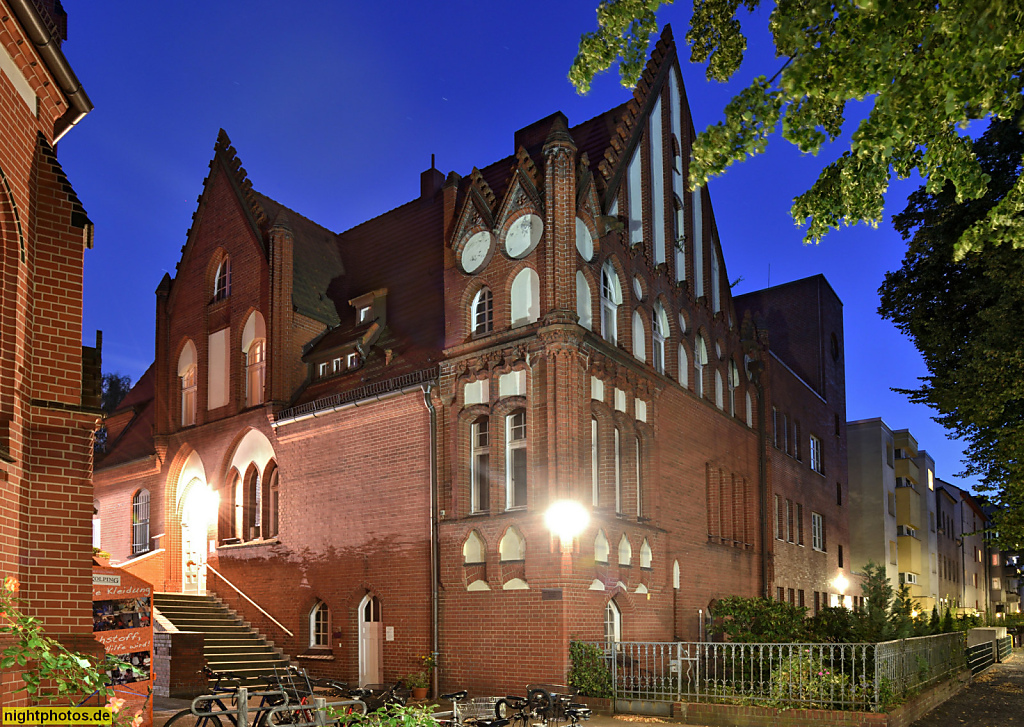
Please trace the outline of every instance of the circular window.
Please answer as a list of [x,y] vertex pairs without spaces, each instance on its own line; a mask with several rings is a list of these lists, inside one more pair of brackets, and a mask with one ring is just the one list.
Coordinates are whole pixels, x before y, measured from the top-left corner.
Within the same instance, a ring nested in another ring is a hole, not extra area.
[[472,274],[478,272],[486,263],[490,256],[492,241],[491,232],[481,231],[473,235],[463,246],[460,257],[461,264],[466,273]]
[[644,300],[644,290],[642,282],[639,276],[635,276],[633,280],[633,289],[635,296],[638,300]]
[[513,258],[521,258],[531,253],[540,241],[544,227],[542,219],[537,215],[529,213],[516,219],[510,226],[505,238],[505,248],[508,255]]
[[576,217],[576,244],[578,252],[585,261],[589,262],[593,259],[594,253],[593,238],[587,225],[581,218]]

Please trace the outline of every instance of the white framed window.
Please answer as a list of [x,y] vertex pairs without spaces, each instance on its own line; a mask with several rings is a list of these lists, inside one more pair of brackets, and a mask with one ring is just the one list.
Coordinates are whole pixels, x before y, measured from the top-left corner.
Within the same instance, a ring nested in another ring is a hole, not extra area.
[[485,512],[489,510],[490,474],[489,427],[489,417],[481,416],[471,425],[471,512]]
[[594,557],[596,562],[606,564],[609,562],[610,548],[609,543],[603,531],[599,530],[595,538],[594,552],[595,551]]
[[601,272],[601,289],[600,293],[601,305],[601,336],[612,344],[617,346],[617,323],[618,307],[622,302],[622,295],[620,281],[611,261],[606,261]]
[[812,548],[816,551],[825,551],[825,525],[824,518],[820,513],[812,512],[811,517],[812,543]]
[[525,560],[525,556],[526,546],[525,539],[515,526],[511,526],[507,530],[499,542],[499,557],[500,561],[516,561]]
[[620,539],[618,547],[618,561],[619,565],[630,565],[632,556],[632,547],[626,534],[623,534]]
[[730,359],[728,365],[727,379],[729,410],[731,416],[736,416],[736,411],[735,392],[740,383],[739,369],[734,359]]
[[749,427],[753,427],[753,404],[750,392],[748,391],[745,396],[746,420],[746,425]]
[[318,600],[309,613],[309,648],[326,648],[330,646],[329,635],[329,610],[326,604]]
[[640,567],[648,569],[652,568],[652,563],[653,557],[652,550],[647,539],[645,538],[642,543],[640,553]]
[[357,368],[359,364],[359,354],[354,352],[347,355],[347,368],[352,369]]
[[821,442],[816,436],[812,435],[810,437],[810,466],[812,470],[820,474],[823,473],[822,459]]
[[364,323],[370,321],[372,312],[372,306],[364,306],[359,308],[358,315],[358,323]]
[[[579,321],[579,325],[588,330],[593,330],[591,292],[590,285],[582,271],[577,271],[576,276],[576,288],[577,314]],[[580,221],[577,218],[577,225]]]
[[684,346],[681,343],[678,348],[678,378],[680,385],[684,388],[689,388],[689,362],[686,350]]
[[333,359],[330,369],[332,373],[339,373],[343,370],[342,359],[341,357],[337,357]]
[[605,643],[609,646],[617,644],[621,641],[621,611],[612,599],[606,606],[605,613]]
[[475,529],[469,535],[464,543],[463,548],[464,564],[469,564],[484,563],[486,559],[486,548],[484,542]]
[[652,330],[652,350],[653,366],[658,373],[665,374],[665,342],[669,334],[668,317],[662,304],[659,300],[654,307],[654,314]]
[[520,409],[506,416],[506,490],[507,500],[506,505],[508,509],[525,507],[527,503],[527,427],[525,410]]
[[723,382],[721,373],[716,367],[715,374],[715,401],[717,408],[724,411],[724,399]]
[[264,403],[264,392],[266,365],[266,340],[261,338],[253,340],[246,354],[246,406],[255,406]]
[[698,298],[704,295],[703,240],[702,190],[698,189],[692,192],[692,206],[694,235],[693,248],[694,282],[694,297]]
[[614,443],[615,497],[615,505],[616,513],[622,513],[622,479],[621,434],[617,426],[614,430]]
[[642,158],[639,145],[635,150],[627,166],[627,173],[629,220],[629,235],[630,245],[635,245],[643,241],[644,227],[643,187],[642,182]]
[[472,336],[481,336],[492,332],[493,328],[493,295],[489,288],[485,286],[478,291],[474,297],[472,304],[472,321],[473,319],[472,332]]
[[642,318],[639,311],[634,311],[632,321],[632,348],[634,357],[642,362],[646,362],[646,357],[645,332]]
[[720,281],[720,266],[717,246],[713,239],[711,254],[711,281],[712,307],[713,313],[717,313],[721,311]]
[[706,344],[703,336],[698,335],[696,341],[696,348],[694,357],[695,375],[695,382],[694,391],[698,397],[703,398],[705,394],[704,375],[704,368],[708,362],[708,356]]
[[196,424],[197,380],[197,367],[194,365],[188,367],[181,377],[181,408],[182,418],[181,423],[183,427],[188,426],[192,426]]
[[[318,364],[318,377],[322,378],[327,376],[331,373],[330,362],[323,362]],[[340,365],[340,358],[339,360],[338,360]]]
[[529,324],[538,320],[540,308],[539,301],[539,278],[537,272],[531,268],[527,267],[520,271],[513,280],[510,291],[510,296],[512,328]]
[[599,476],[600,472],[599,465],[599,445],[598,422],[595,416],[591,418],[591,464],[592,470],[591,474],[592,486],[592,503],[595,507],[599,505],[599,488],[600,480]]
[[150,492],[145,489],[139,489],[132,498],[132,556],[148,552],[150,548]]
[[265,536],[266,538],[275,537],[279,534],[279,505],[280,501],[279,492],[279,471],[275,465],[269,477],[269,485],[267,486],[269,505],[269,516]]
[[231,263],[229,257],[225,257],[219,264],[215,273],[214,283],[213,300],[215,302],[226,299],[230,294],[231,286]]

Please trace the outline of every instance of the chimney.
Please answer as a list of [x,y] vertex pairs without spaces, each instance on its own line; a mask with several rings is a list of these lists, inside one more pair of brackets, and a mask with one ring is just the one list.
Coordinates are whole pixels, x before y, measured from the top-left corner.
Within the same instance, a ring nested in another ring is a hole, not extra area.
[[445,175],[435,168],[435,155],[431,154],[431,168],[421,173],[421,199],[428,200],[433,198],[442,187],[445,181]]

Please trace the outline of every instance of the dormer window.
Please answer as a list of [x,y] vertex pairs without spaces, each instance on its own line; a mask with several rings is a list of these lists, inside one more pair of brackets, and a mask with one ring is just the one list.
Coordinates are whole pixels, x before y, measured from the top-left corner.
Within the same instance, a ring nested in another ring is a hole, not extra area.
[[318,372],[319,377],[325,377],[329,375],[330,371],[330,366],[327,362],[319,363]]
[[333,360],[332,365],[333,373],[338,373],[342,371],[342,358],[338,357]]
[[358,323],[362,324],[367,322],[371,320],[372,316],[372,306],[364,306],[359,308],[358,313]]
[[230,257],[225,257],[218,266],[215,275],[214,282],[213,301],[216,302],[226,299],[230,294],[231,282],[231,272]]
[[358,353],[349,353],[347,359],[347,364],[349,369],[353,369],[359,366],[359,357]]

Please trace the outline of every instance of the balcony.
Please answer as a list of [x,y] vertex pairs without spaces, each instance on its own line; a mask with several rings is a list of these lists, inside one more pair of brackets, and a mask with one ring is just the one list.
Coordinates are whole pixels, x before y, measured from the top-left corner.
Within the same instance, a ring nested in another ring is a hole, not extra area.
[[918,467],[913,460],[905,458],[895,460],[895,473],[896,477],[901,477],[911,479],[915,484],[919,483],[920,472]]
[[898,543],[898,568],[899,572],[923,573],[924,569],[927,565],[923,560],[921,540],[913,536],[901,535],[897,537]]
[[917,530],[922,530],[926,525],[923,519],[923,512],[922,497],[916,489],[909,487],[902,487],[896,489],[896,515],[898,524],[912,527]]

